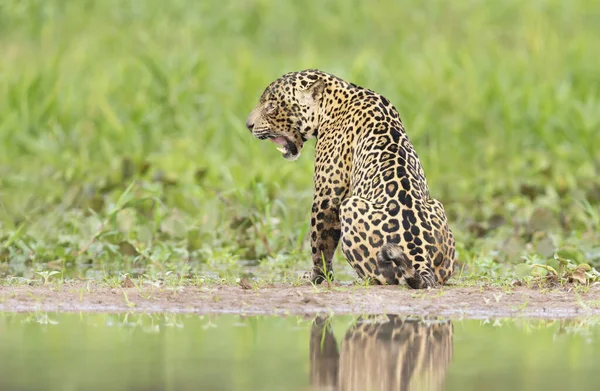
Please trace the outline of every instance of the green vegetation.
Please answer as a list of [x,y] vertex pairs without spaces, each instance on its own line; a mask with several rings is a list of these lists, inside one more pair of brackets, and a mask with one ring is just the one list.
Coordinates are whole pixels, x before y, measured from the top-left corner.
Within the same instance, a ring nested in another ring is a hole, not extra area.
[[[580,263],[600,266],[600,94],[598,2],[546,0],[528,2],[509,0],[500,2],[392,1],[364,2],[337,0],[299,2],[222,0],[217,5],[210,1],[106,0],[4,0],[0,9],[0,274],[52,281],[51,270],[81,279],[147,275],[156,278],[170,273],[178,276],[237,277],[249,266],[266,279],[296,281],[297,272],[309,268],[308,229],[312,181],[312,142],[297,162],[285,162],[271,144],[252,139],[243,122],[265,86],[283,73],[314,66],[384,94],[397,106],[427,173],[432,194],[444,203],[457,239],[462,270],[459,279],[475,276],[478,280],[530,276],[532,263],[571,270]],[[355,278],[338,255],[337,274]]]

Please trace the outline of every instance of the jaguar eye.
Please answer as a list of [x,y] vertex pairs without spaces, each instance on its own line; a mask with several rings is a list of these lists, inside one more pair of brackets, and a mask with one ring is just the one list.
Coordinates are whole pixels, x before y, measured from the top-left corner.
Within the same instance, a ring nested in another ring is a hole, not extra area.
[[270,102],[269,102],[265,110],[266,114],[272,114],[276,111],[277,107],[274,103]]

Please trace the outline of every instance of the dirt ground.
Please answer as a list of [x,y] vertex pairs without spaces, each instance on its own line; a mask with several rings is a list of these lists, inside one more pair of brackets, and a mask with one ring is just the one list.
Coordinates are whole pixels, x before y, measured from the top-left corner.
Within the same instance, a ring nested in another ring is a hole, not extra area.
[[244,289],[240,286],[218,285],[204,287],[188,286],[171,289],[166,287],[122,288],[108,288],[92,284],[79,283],[57,286],[0,286],[0,311],[18,312],[41,311],[80,312],[122,312],[126,311],[145,312],[210,313],[281,315],[298,315],[324,313],[346,314],[389,313],[412,315],[431,315],[472,318],[505,317],[564,318],[600,315],[600,286],[592,286],[584,292],[577,293],[575,289],[563,287],[545,291],[518,286],[507,289],[487,287],[456,287],[448,286],[437,290],[416,291],[401,287],[372,287],[334,286],[329,289],[325,287],[274,285],[258,288]]

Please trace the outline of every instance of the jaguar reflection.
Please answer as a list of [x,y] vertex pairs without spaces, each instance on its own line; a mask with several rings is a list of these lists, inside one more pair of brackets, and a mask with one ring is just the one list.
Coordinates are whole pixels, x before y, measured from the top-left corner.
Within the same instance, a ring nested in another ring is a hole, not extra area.
[[330,324],[330,318],[318,317],[313,321],[310,336],[310,374],[312,387],[317,390],[359,391],[418,390],[439,390],[443,389],[447,369],[453,357],[453,325],[451,321],[432,318],[420,319],[389,315],[387,316],[370,316],[361,318],[347,330],[339,349]]

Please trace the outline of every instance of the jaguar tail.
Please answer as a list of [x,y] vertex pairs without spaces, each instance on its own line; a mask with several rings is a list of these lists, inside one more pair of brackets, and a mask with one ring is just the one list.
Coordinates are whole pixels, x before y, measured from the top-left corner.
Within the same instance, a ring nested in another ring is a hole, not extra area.
[[391,274],[403,277],[409,286],[414,289],[422,289],[430,287],[435,287],[437,284],[436,277],[430,268],[425,268],[421,270],[416,270],[411,261],[400,247],[396,244],[388,243],[383,246],[378,254],[378,267],[386,274]]

